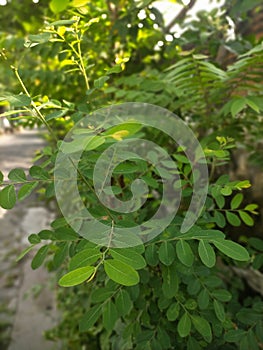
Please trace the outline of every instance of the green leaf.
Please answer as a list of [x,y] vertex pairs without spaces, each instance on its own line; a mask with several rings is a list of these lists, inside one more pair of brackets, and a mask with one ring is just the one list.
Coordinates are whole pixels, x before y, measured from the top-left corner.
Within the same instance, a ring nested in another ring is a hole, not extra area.
[[146,247],[145,253],[145,257],[147,264],[151,266],[155,266],[157,265],[159,261],[158,256],[156,244],[152,243],[150,245]]
[[29,172],[30,176],[36,179],[43,180],[49,180],[50,178],[50,177],[47,171],[39,166],[35,166],[34,164],[29,170]]
[[69,270],[73,270],[78,268],[93,264],[94,263],[100,258],[102,254],[100,252],[98,248],[88,248],[83,250],[82,250],[72,257],[69,264]]
[[220,240],[216,241],[213,241],[213,243],[216,247],[219,250],[224,254],[235,260],[242,261],[248,261],[250,257],[246,249],[242,246],[235,242],[228,240]]
[[122,70],[122,69],[121,65],[115,65],[115,66],[107,70],[106,73],[108,75],[116,73],[120,73]]
[[51,36],[49,33],[39,33],[41,34],[32,35],[32,34],[28,36],[29,41],[27,39],[24,45],[26,47],[33,47],[39,44],[42,44],[48,42]]
[[169,307],[166,313],[167,319],[172,322],[173,321],[174,321],[178,318],[180,309],[180,304],[178,303],[172,303]]
[[117,260],[121,261],[137,270],[144,268],[146,265],[145,259],[138,253],[137,253],[135,249],[129,248],[121,248],[117,249],[110,249],[109,252],[111,256]]
[[187,287],[187,292],[191,295],[196,295],[199,291],[201,287],[201,283],[200,282],[197,278],[194,278],[190,280]]
[[202,240],[200,240],[198,247],[198,251],[200,258],[204,265],[205,265],[210,268],[214,266],[216,262],[216,256],[214,250],[210,244],[209,243]]
[[69,243],[67,242],[61,242],[60,244],[59,242],[58,248],[54,255],[53,260],[53,265],[56,269],[60,267],[65,260],[68,255],[69,245]]
[[102,317],[103,325],[107,331],[112,331],[118,318],[117,310],[115,305],[112,301],[108,301],[104,307],[103,310]]
[[243,196],[244,197],[242,193],[239,193],[235,195],[231,201],[230,206],[232,210],[237,209],[243,200]]
[[116,290],[105,287],[106,288],[102,288],[96,289],[92,292],[91,297],[91,301],[94,303],[99,303],[103,302],[108,299],[112,297]]
[[162,273],[163,281],[162,288],[164,295],[167,299],[169,299],[173,297],[177,294],[179,286],[179,282],[178,278],[177,269],[175,264],[168,266],[162,266]]
[[225,302],[226,302],[230,301],[232,297],[231,293],[224,289],[220,289],[212,291],[212,296],[220,301]]
[[161,245],[159,249],[159,259],[164,265],[168,266],[172,264],[175,259],[175,253],[173,245],[170,242],[164,241]]
[[16,168],[17,169],[13,169],[9,172],[8,177],[11,180],[17,182],[24,182],[26,181],[26,177],[25,173],[22,169]]
[[256,112],[259,113],[260,111],[260,109],[258,105],[252,100],[248,97],[244,100],[246,100],[246,104],[252,109]]
[[113,280],[113,281],[122,285],[128,286],[132,286],[137,284],[138,282],[139,284],[139,277],[138,273],[135,269],[121,261],[111,259],[104,261],[104,265],[105,271],[109,278]]
[[226,224],[226,221],[224,215],[220,212],[216,210],[214,213],[214,220],[218,227],[219,226],[220,228],[224,228]]
[[47,114],[45,119],[47,120],[45,121],[49,121],[53,119],[60,118],[67,114],[68,110],[58,110],[60,111],[55,111],[49,114]]
[[18,200],[23,200],[31,194],[34,189],[38,186],[38,182],[35,181],[30,183],[25,184],[22,186],[21,187],[18,192]]
[[58,21],[57,21],[50,23],[50,26],[65,26],[70,25],[77,22],[75,21],[77,20],[60,20]]
[[100,316],[102,307],[102,304],[98,304],[90,308],[87,313],[85,313],[81,320],[79,324],[79,328],[80,332],[85,332],[89,330],[96,322]]
[[232,188],[228,186],[225,186],[225,187],[220,190],[222,191],[220,191],[223,196],[228,196],[232,194]]
[[231,113],[234,118],[236,115],[237,114],[245,108],[246,104],[246,99],[242,98],[238,98],[240,99],[235,99],[231,105]]
[[227,331],[227,332],[224,336],[224,341],[232,343],[230,342],[238,343],[240,342],[240,338],[247,333],[246,332],[245,330],[238,329],[234,329],[236,330],[231,330]]
[[256,209],[258,209],[258,205],[256,204],[249,204],[244,208],[247,212],[248,211],[254,214],[258,214],[257,213]]
[[16,95],[4,96],[4,100],[8,101],[13,107],[20,107],[29,106],[31,103],[31,98],[24,94],[18,94],[20,95]]
[[92,276],[95,270],[95,267],[93,266],[85,266],[69,272],[63,276],[62,276],[58,282],[59,285],[63,287],[69,287],[77,285],[82,283]]
[[225,318],[225,312],[223,304],[217,300],[214,300],[213,303],[214,308],[215,312],[216,315],[219,321],[224,322]]
[[176,245],[176,252],[179,260],[185,265],[189,267],[192,266],[192,265],[194,261],[194,256],[191,248],[189,244],[183,240],[179,240]]
[[65,228],[60,228],[56,229],[53,233],[55,240],[60,241],[74,241],[78,239],[79,237],[79,236],[72,228],[64,227]]
[[247,213],[245,211],[239,210],[238,212],[242,220],[245,224],[249,226],[253,226],[254,225],[254,221],[252,217]]
[[180,319],[177,328],[179,334],[182,338],[186,337],[190,334],[191,328],[191,320],[187,312],[185,312],[183,316]]
[[[108,136],[115,134],[122,131],[127,131],[127,135],[133,135],[137,133],[142,127],[142,124],[135,122],[129,121],[131,122],[127,122],[119,124],[110,128],[103,133],[103,135],[107,135]],[[136,156],[136,154],[134,154],[133,158],[137,157]],[[131,157],[128,159],[132,158],[132,154]]]
[[0,184],[3,182],[4,178],[4,176],[2,172],[0,170]]
[[227,220],[231,226],[237,227],[241,225],[241,221],[237,215],[231,212],[227,211],[226,212],[226,216]]
[[121,289],[117,295],[115,302],[116,306],[119,316],[124,316],[128,314],[132,308],[132,302],[130,298],[130,296],[126,290]]
[[210,343],[212,340],[212,334],[211,327],[207,320],[199,316],[195,315],[191,315],[191,317],[193,324],[196,329],[203,337],[206,341]]
[[34,244],[34,245],[40,243],[41,241],[41,237],[40,239],[39,235],[35,234],[31,234],[28,238],[29,243]]
[[98,148],[100,146],[105,143],[105,138],[101,136],[94,136],[96,137],[92,137],[92,139],[86,144],[85,149],[87,151],[93,150]]
[[198,305],[201,310],[203,310],[207,309],[208,306],[210,301],[209,293],[207,289],[205,287],[199,294],[197,299]]
[[58,0],[53,0],[49,2],[49,6],[51,10],[54,14],[56,14],[60,12],[61,12],[67,8],[69,4],[69,0],[62,0],[64,1]]
[[5,209],[11,209],[15,206],[16,202],[16,194],[15,190],[14,185],[9,185],[0,191],[0,206]]
[[94,81],[94,87],[100,89],[98,88],[102,88],[107,80],[109,80],[109,77],[107,76],[103,76]]
[[15,261],[17,262],[19,261],[29,252],[36,246],[34,244],[30,246],[23,250],[16,259]]
[[44,261],[48,252],[49,248],[49,245],[43,245],[38,251],[34,257],[31,263],[31,266],[33,270],[34,270],[40,267]]
[[221,195],[219,195],[215,197],[214,198],[219,209],[222,209],[225,205],[225,198]]

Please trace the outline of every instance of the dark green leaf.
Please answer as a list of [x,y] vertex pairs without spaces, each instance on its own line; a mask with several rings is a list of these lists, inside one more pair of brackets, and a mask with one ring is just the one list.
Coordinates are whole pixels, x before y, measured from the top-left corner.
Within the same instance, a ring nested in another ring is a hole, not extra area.
[[166,313],[167,319],[170,321],[174,321],[178,318],[180,310],[180,304],[178,303],[172,303],[168,309]]
[[11,209],[15,206],[16,202],[16,194],[15,190],[14,185],[9,185],[0,191],[0,206],[5,209]]
[[26,181],[26,177],[25,173],[22,169],[16,168],[18,169],[13,169],[9,172],[8,177],[11,180],[17,182],[24,182]]
[[118,317],[117,310],[115,305],[112,301],[108,301],[104,307],[103,310],[102,317],[103,321],[103,325],[107,331],[112,331],[114,327]]
[[115,302],[117,309],[118,313],[120,316],[124,316],[128,314],[132,308],[132,302],[128,293],[126,290],[121,289],[117,295]]
[[41,238],[36,234],[31,234],[28,238],[29,243],[33,244],[37,244],[41,242]]
[[18,192],[18,200],[23,200],[31,194],[34,189],[38,186],[38,182],[35,181],[30,183],[25,184],[22,186],[21,187]]
[[217,300],[214,300],[213,303],[214,308],[215,312],[216,315],[219,321],[224,322],[225,318],[225,312],[223,304]]
[[178,291],[179,286],[179,282],[178,278],[177,269],[175,264],[168,266],[162,266],[162,273],[163,281],[162,288],[164,295],[167,299],[169,299],[176,295]]
[[201,317],[196,315],[192,315],[191,317],[193,324],[196,329],[203,337],[206,341],[210,343],[212,340],[212,334],[211,327],[207,320]]
[[39,268],[41,266],[45,259],[47,255],[49,249],[49,245],[43,245],[38,251],[34,257],[31,263],[31,266],[33,270]]
[[58,247],[58,248],[54,255],[53,260],[53,265],[56,269],[62,265],[62,264],[65,260],[68,255],[68,250],[69,246],[68,242],[62,242]]
[[198,247],[198,251],[200,258],[204,265],[205,265],[210,268],[214,266],[216,262],[216,256],[214,250],[211,245],[208,242],[201,240],[200,239]]
[[208,293],[207,289],[204,288],[199,294],[197,299],[198,305],[201,310],[207,309],[208,306],[210,301],[209,293]]
[[187,242],[183,240],[179,240],[176,245],[176,252],[179,260],[185,265],[189,267],[192,266],[192,265],[194,261],[194,256],[192,250],[190,246]]
[[240,340],[242,336],[246,334],[246,331],[239,329],[234,329],[236,330],[231,330],[227,331],[227,332],[224,336],[225,341],[230,342],[239,343]]
[[0,170],[0,184],[3,182],[4,178],[4,176],[2,172]]
[[168,266],[172,264],[175,258],[175,252],[174,248],[172,244],[166,241],[164,241],[161,245],[159,249],[159,259],[164,265]]
[[41,180],[49,180],[50,178],[50,177],[47,171],[39,166],[33,166],[29,169],[29,173],[33,178]]
[[58,241],[74,241],[78,239],[79,237],[79,236],[73,229],[66,227],[64,228],[60,228],[56,229],[53,233],[54,238]]
[[178,332],[181,338],[186,337],[190,334],[191,328],[191,319],[187,312],[185,312],[183,316],[180,319],[177,328]]
[[220,289],[212,291],[212,296],[220,301],[225,302],[226,302],[230,301],[232,297],[231,293],[224,289]]
[[85,313],[81,320],[79,324],[79,328],[80,332],[85,332],[89,330],[96,322],[100,316],[101,314],[101,312],[102,304],[98,304],[90,308],[87,313]]
[[105,287],[106,288],[102,288],[96,289],[92,292],[91,297],[91,301],[94,303],[99,303],[103,302],[108,299],[112,297],[116,290]]

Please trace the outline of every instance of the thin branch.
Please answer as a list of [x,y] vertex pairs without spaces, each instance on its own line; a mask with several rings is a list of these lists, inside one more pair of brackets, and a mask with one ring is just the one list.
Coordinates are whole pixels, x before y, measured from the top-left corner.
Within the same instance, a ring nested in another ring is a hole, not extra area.
[[182,9],[179,13],[164,29],[164,30],[166,33],[170,31],[173,26],[179,21],[180,21],[185,18],[185,17],[187,13],[195,4],[197,0],[190,0],[189,4]]

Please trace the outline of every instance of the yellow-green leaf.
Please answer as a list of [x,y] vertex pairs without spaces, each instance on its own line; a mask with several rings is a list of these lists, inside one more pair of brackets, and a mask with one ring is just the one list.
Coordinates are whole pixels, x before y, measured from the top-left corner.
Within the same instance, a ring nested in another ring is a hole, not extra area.
[[60,278],[59,282],[58,282],[60,286],[65,287],[69,287],[74,286],[80,284],[88,279],[94,273],[95,269],[95,267],[93,266],[85,266],[87,267],[82,267],[77,269],[70,272],[69,272]]

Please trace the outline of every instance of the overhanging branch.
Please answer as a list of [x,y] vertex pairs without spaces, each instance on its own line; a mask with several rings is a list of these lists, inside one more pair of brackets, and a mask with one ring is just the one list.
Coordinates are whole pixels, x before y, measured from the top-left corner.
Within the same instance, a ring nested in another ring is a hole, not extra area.
[[180,21],[185,18],[185,17],[187,13],[195,4],[197,0],[191,0],[188,5],[183,8],[179,13],[164,29],[166,33],[170,31],[173,26],[179,21]]

